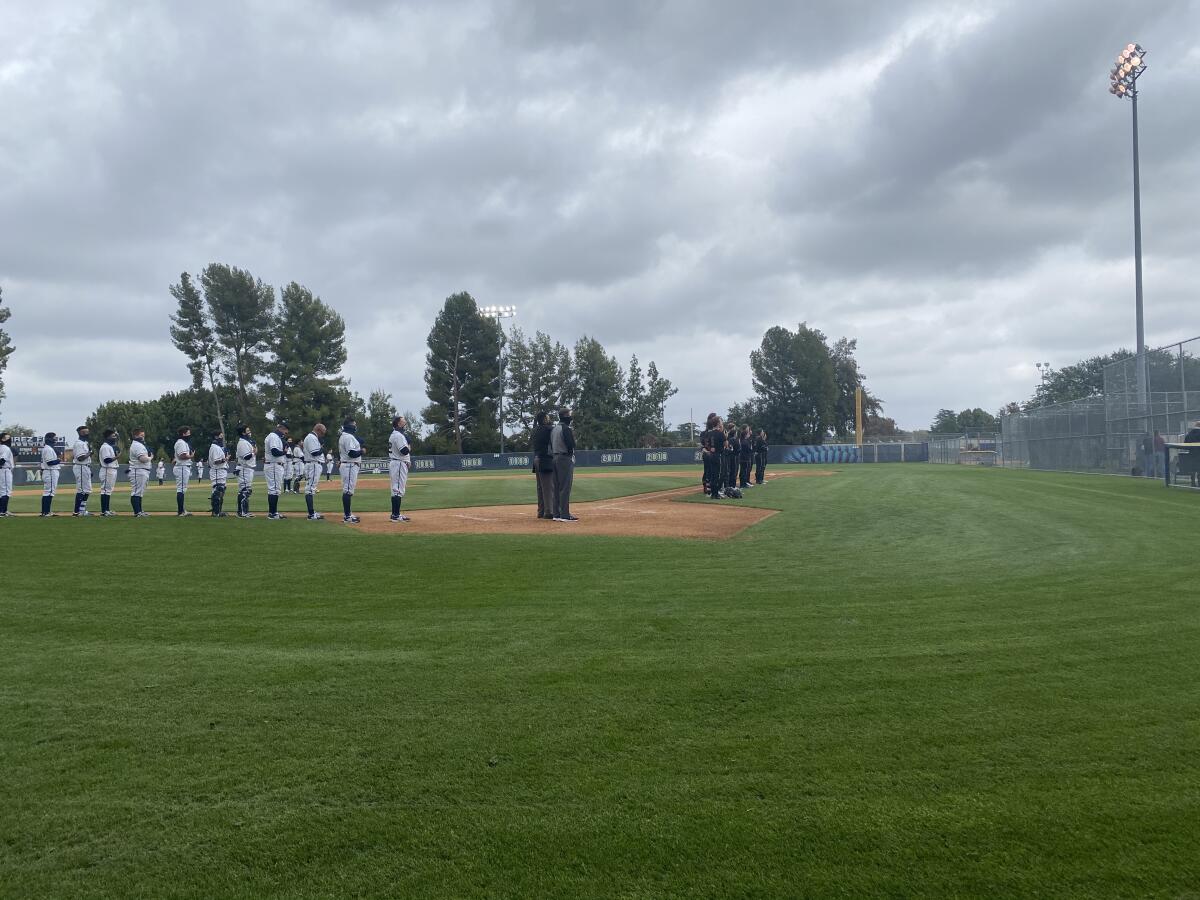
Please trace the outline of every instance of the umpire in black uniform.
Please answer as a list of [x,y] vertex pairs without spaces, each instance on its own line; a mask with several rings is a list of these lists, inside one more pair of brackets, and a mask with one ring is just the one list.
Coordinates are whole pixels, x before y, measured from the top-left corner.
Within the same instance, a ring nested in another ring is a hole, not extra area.
[[554,463],[554,504],[553,517],[555,521],[563,522],[578,521],[570,512],[570,497],[573,481],[575,443],[571,425],[573,417],[570,408],[562,407],[558,414],[559,422],[551,429],[550,446]]
[[532,468],[536,478],[538,514],[539,519],[554,519],[556,510],[554,483],[554,459],[550,449],[551,431],[549,416],[545,411],[537,415],[532,437],[533,461]]

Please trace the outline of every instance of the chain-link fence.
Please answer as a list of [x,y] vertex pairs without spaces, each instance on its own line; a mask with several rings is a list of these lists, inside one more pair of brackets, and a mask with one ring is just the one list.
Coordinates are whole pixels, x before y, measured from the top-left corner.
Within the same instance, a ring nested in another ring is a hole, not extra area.
[[1137,357],[1131,357],[1105,367],[1103,395],[1040,407],[1001,417],[1003,465],[1031,468],[1117,474],[1148,474],[1153,471],[1157,445],[1181,439],[1191,423],[1200,417],[1200,337],[1146,352],[1144,373],[1140,375]]
[[947,464],[981,465],[990,466],[1000,464],[1001,437],[998,433],[977,431],[953,435],[931,434],[929,441],[929,462]]

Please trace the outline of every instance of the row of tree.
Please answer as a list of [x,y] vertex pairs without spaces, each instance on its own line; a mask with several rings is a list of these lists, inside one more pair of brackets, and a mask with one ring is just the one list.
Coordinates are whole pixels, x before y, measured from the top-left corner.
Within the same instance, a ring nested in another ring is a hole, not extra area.
[[216,423],[225,431],[228,411],[261,433],[270,419],[285,418],[300,422],[333,421],[355,410],[355,399],[340,371],[346,360],[344,320],[302,284],[291,282],[278,293],[246,270],[215,263],[206,267],[197,282],[186,271],[170,290],[178,305],[169,324],[173,344],[188,357],[193,391],[207,389]]
[[425,440],[431,452],[477,452],[498,446],[500,420],[512,434],[510,442],[515,449],[528,447],[536,414],[569,405],[576,413],[576,443],[583,448],[657,446],[670,440],[664,414],[665,402],[678,391],[651,360],[644,373],[636,354],[625,370],[594,337],[581,337],[571,350],[541,331],[528,338],[519,328],[505,336],[497,320],[484,315],[468,292],[448,296],[427,338],[425,385],[429,403],[421,415],[432,431]]
[[[394,413],[392,396],[380,388],[362,399],[341,374],[346,358],[344,319],[303,285],[292,281],[279,292],[245,270],[213,262],[196,278],[185,272],[169,290],[177,305],[169,320],[172,342],[187,357],[192,387],[148,401],[115,401],[103,404],[87,419],[96,432],[112,425],[127,435],[136,424],[145,427],[152,446],[169,447],[178,424],[190,424],[201,438],[218,429],[233,436],[231,414],[262,436],[277,418],[287,418],[298,435],[320,420],[335,428],[346,415],[356,418],[369,451],[384,452]],[[476,452],[496,449],[502,424],[514,449],[527,447],[536,414],[563,406],[575,408],[577,445],[586,448],[649,446],[692,442],[696,427],[690,422],[672,431],[665,419],[664,405],[677,391],[652,360],[644,369],[636,354],[625,368],[594,337],[583,336],[571,348],[539,331],[530,337],[517,328],[506,336],[497,320],[484,314],[469,293],[447,297],[427,337],[425,386],[428,403],[419,417],[408,412],[410,439],[419,453]],[[771,327],[750,357],[754,396],[728,411],[730,420],[763,428],[779,443],[820,443],[830,437],[845,439],[854,434],[856,393],[861,389],[868,436],[894,434],[895,422],[882,416],[882,403],[867,391],[855,357],[856,340],[843,338],[831,344],[822,332],[801,322],[797,330]],[[0,351],[8,346],[0,331]]]

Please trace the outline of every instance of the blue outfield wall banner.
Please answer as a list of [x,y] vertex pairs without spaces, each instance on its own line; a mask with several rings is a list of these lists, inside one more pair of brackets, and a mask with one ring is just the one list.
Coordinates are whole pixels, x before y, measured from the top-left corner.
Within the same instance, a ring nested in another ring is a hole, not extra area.
[[[857,463],[862,461],[859,446],[846,444],[827,444],[829,445],[795,446],[781,448],[783,452],[783,458],[777,461],[783,463],[817,463],[821,464],[842,463]],[[768,462],[772,461],[768,455]]]
[[[848,464],[864,462],[928,462],[928,445],[924,443],[868,444],[861,448],[848,444],[831,444],[815,446],[771,446],[768,456],[768,466],[782,464]],[[701,451],[696,448],[584,450],[576,452],[577,468],[627,467],[651,465],[681,466],[701,464]],[[508,470],[526,472],[532,469],[532,455],[527,452],[425,456],[412,456],[411,472],[448,472]],[[36,465],[18,465],[14,472],[14,487],[41,484],[41,475]],[[363,474],[382,474],[387,472],[387,459],[365,458],[362,467]],[[59,484],[66,486],[75,484],[71,465],[63,465]],[[119,482],[128,482],[127,470],[122,466],[118,478]],[[165,482],[173,485],[174,477],[168,465]],[[93,493],[100,489],[94,473]]]

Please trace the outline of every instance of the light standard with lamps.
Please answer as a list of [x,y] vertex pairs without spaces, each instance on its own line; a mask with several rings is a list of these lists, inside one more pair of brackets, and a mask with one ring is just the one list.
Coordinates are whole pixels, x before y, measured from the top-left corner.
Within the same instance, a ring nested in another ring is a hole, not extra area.
[[1036,362],[1035,365],[1039,372],[1042,384],[1044,385],[1051,372],[1050,364],[1047,362]]
[[486,306],[479,310],[484,317],[495,319],[498,327],[499,402],[498,409],[498,421],[500,436],[500,453],[505,453],[503,411],[504,387],[503,331],[501,319],[515,317],[516,313],[516,306]]
[[1136,335],[1137,347],[1136,356],[1137,388],[1139,404],[1143,409],[1143,414],[1147,413],[1148,387],[1148,378],[1144,331],[1143,306],[1139,156],[1137,102],[1137,80],[1146,68],[1144,50],[1138,43],[1130,43],[1119,53],[1115,66],[1110,73],[1110,92],[1119,99],[1129,98],[1132,102],[1132,124],[1134,211],[1135,289],[1136,305]]

